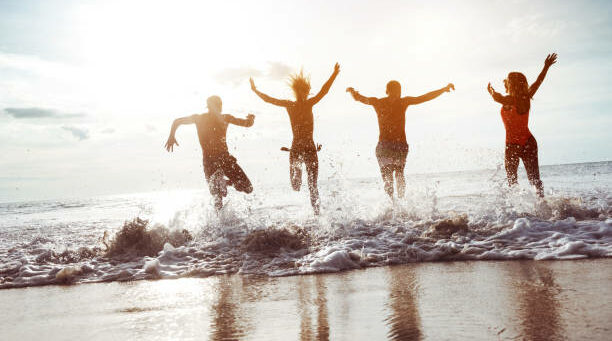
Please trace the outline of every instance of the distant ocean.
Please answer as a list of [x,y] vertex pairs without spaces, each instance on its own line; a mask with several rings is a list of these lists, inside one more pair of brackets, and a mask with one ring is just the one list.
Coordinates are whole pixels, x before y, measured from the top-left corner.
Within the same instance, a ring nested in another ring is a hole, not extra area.
[[[53,284],[133,280],[155,278],[200,277],[228,273],[257,274],[279,276],[338,271],[411,262],[520,259],[561,260],[612,256],[612,161],[540,167],[546,193],[546,202],[540,202],[525,178],[524,169],[520,169],[519,188],[507,188],[504,169],[431,174],[407,175],[407,196],[393,203],[385,196],[380,178],[358,179],[329,178],[320,180],[322,215],[313,217],[306,186],[299,192],[293,192],[288,183],[256,189],[252,195],[246,195],[229,189],[228,202],[220,216],[215,213],[204,180],[201,189],[189,191],[159,192],[60,200],[0,203],[0,288],[6,288]],[[161,240],[162,244],[149,255],[138,254],[136,242],[149,243],[149,251]],[[137,217],[144,220],[118,234],[124,223]],[[147,220],[149,231],[142,235],[128,233],[139,233]]]

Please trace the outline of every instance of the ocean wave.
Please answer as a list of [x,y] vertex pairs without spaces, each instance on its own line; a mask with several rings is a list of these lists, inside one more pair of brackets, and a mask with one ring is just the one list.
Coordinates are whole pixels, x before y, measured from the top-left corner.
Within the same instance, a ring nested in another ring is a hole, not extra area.
[[[206,191],[137,194],[99,198],[0,205],[0,231],[0,289],[40,285],[187,277],[202,277],[228,273],[281,276],[340,271],[415,262],[503,260],[561,260],[612,256],[612,162],[594,164],[544,167],[542,172],[550,172],[545,183],[550,185],[545,201],[540,200],[522,178],[523,187],[508,188],[502,166],[498,170],[414,176],[408,177],[407,197],[392,203],[387,199],[379,179],[346,180],[337,175],[321,185],[322,215],[314,218],[307,201],[307,194],[288,192],[285,186],[262,189],[248,196],[232,193],[220,215],[209,205],[210,199]],[[597,180],[589,176],[598,172]]]
[[[12,248],[0,267],[0,288],[20,287],[38,285],[187,277],[200,277],[230,273],[281,276],[340,271],[360,268],[417,262],[533,259],[538,260],[560,260],[612,256],[612,222],[608,208],[586,208],[580,200],[561,198],[513,219],[501,219],[483,224],[482,217],[447,212],[421,217],[406,207],[388,207],[370,219],[337,220],[332,217],[309,218],[300,225],[292,222],[254,228],[249,227],[249,222],[229,213],[204,228],[215,232],[197,234],[194,240],[182,230],[171,230],[162,226],[147,227],[147,221],[137,218],[124,224],[112,239],[102,240],[101,246],[83,247],[73,250],[56,251],[48,248],[48,240],[38,237],[23,245],[26,249]],[[566,217],[569,211],[577,217]]]

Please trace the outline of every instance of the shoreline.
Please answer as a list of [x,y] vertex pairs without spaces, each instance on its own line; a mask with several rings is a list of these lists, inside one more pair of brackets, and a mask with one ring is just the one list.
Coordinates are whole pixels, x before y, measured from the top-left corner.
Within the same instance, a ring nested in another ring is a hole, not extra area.
[[83,285],[94,285],[99,284],[122,283],[153,282],[166,280],[171,281],[185,279],[204,279],[212,277],[227,276],[236,276],[258,278],[288,278],[292,277],[343,274],[358,271],[364,271],[370,269],[407,266],[417,266],[421,264],[467,263],[474,262],[478,263],[483,262],[491,262],[495,263],[500,262],[504,263],[509,262],[526,262],[549,263],[560,262],[591,261],[604,260],[608,259],[612,260],[612,256],[603,256],[601,257],[592,257],[561,259],[544,259],[540,260],[528,259],[483,259],[479,260],[465,259],[438,260],[403,263],[397,263],[382,265],[365,266],[358,268],[349,268],[336,271],[324,271],[312,273],[295,273],[276,275],[272,275],[253,273],[227,272],[228,273],[215,273],[208,275],[195,275],[193,276],[183,275],[164,277],[156,277],[120,279],[103,280],[97,281],[73,282],[43,283],[38,284],[25,284],[21,286],[7,287],[0,287],[0,293],[11,290],[20,290],[30,288],[53,287],[71,287]]
[[0,326],[6,339],[33,339],[42,333],[50,340],[84,338],[96,340],[113,338],[136,339],[259,339],[263,340],[310,339],[432,339],[543,339],[582,339],[603,340],[612,330],[612,302],[608,299],[612,294],[612,261],[608,258],[547,262],[526,260],[520,261],[475,261],[415,263],[362,269],[355,271],[282,277],[244,276],[240,274],[212,276],[205,278],[188,278],[20,288],[0,291],[0,298],[15,311],[1,320]]

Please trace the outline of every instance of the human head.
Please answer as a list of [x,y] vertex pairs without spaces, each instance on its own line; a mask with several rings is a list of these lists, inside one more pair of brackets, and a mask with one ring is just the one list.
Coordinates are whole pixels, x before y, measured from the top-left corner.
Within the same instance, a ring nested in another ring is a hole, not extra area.
[[531,96],[529,94],[529,86],[525,75],[519,72],[510,72],[505,82],[506,89],[508,94],[515,99],[516,106],[519,114],[524,114],[529,113]]
[[222,101],[220,97],[215,95],[216,96],[212,96],[208,97],[207,102],[207,106],[209,110],[209,112],[214,113],[221,113],[222,109]]
[[309,77],[304,75],[301,69],[300,72],[290,76],[290,86],[292,89],[297,100],[306,100],[310,92],[311,87],[310,86],[310,81]]
[[519,98],[523,96],[528,94],[528,90],[529,86],[525,75],[519,72],[510,72],[507,78],[504,82],[507,91],[509,95]]
[[393,98],[397,98],[401,97],[401,86],[399,82],[394,80],[387,82],[386,90],[386,94],[390,97]]

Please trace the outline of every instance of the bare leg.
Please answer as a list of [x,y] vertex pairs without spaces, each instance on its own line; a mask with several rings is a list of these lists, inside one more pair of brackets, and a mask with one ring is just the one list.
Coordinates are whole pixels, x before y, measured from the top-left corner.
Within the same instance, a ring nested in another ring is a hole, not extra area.
[[509,186],[512,186],[518,184],[517,177],[517,173],[519,162],[519,153],[518,149],[522,147],[521,146],[509,144],[510,145],[506,145],[505,154],[505,167]]
[[395,172],[395,177],[397,189],[397,194],[399,198],[403,198],[405,193],[405,180],[404,173],[405,161],[405,157],[402,162],[401,165],[397,165],[394,170]]
[[397,194],[399,198],[403,198],[405,194],[405,180],[404,176],[403,171],[401,171],[396,169],[395,172],[395,178],[397,190]]
[[384,166],[380,168],[382,177],[384,183],[384,187],[385,191],[389,196],[389,197],[393,199],[393,167],[391,166]]
[[530,183],[536,188],[536,192],[539,197],[544,197],[544,191],[542,182],[540,179],[537,142],[536,142],[535,138],[531,138],[525,146],[525,150],[522,158],[527,174]]
[[315,215],[319,215],[320,211],[320,202],[317,181],[318,183],[318,159],[317,152],[313,150],[312,152],[307,152],[305,156],[305,160],[308,177],[308,185],[309,187],[311,204],[313,208]]
[[222,196],[220,194],[216,194],[215,196],[214,194],[214,205],[216,210],[219,211],[223,208]]
[[299,155],[293,151],[291,151],[289,160],[290,164],[290,179],[292,187],[294,191],[300,191],[302,182],[302,166],[300,160]]
[[222,201],[223,197],[227,195],[227,190],[225,182],[225,177],[223,172],[221,169],[217,169],[210,177],[207,177],[208,184],[210,193],[213,198],[215,207],[217,211],[222,209],[223,205]]
[[252,184],[247,176],[240,166],[237,164],[237,160],[232,155],[228,159],[223,162],[223,170],[224,174],[227,178],[226,183],[227,186],[233,186],[238,191],[244,192],[248,194],[252,192],[253,190]]

